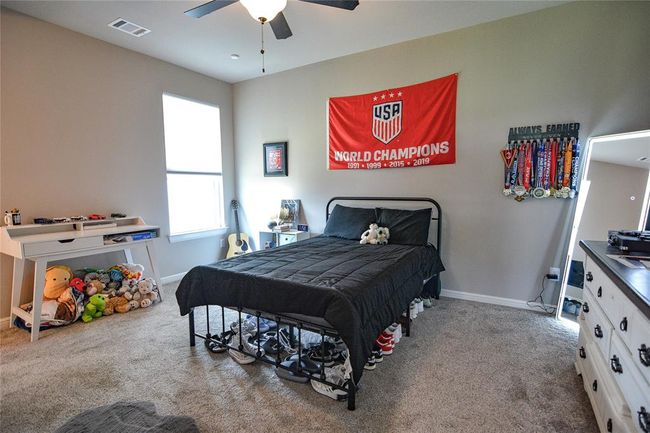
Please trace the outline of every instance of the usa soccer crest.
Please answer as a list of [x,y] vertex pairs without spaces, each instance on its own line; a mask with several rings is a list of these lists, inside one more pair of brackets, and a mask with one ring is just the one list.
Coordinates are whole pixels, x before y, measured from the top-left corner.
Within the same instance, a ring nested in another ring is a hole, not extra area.
[[375,138],[385,144],[387,144],[399,135],[402,129],[402,101],[393,101],[379,104],[373,106],[373,110],[372,133]]

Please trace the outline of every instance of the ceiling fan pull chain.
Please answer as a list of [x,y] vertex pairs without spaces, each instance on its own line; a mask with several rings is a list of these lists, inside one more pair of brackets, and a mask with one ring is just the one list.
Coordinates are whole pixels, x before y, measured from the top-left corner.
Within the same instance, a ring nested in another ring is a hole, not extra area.
[[265,21],[264,20],[260,20],[261,24],[261,48],[260,52],[262,57],[262,72],[264,75],[265,71],[265,60],[264,39],[264,25]]

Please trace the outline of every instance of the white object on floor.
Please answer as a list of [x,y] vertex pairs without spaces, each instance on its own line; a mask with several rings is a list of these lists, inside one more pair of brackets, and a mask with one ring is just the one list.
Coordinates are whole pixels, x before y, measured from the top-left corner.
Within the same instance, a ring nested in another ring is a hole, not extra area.
[[[14,258],[12,287],[12,295],[9,326],[13,326],[15,317],[19,317],[27,323],[31,323],[31,342],[38,341],[45,281],[45,273],[48,262],[119,251],[124,252],[127,263],[133,263],[131,248],[135,246],[144,246],[148,254],[150,268],[157,283],[160,284],[161,280],[156,263],[153,238],[159,237],[160,231],[158,226],[147,225],[141,217],[128,217],[111,220],[108,228],[94,221],[76,222],[42,225],[38,224],[20,225],[0,228],[0,252]],[[28,260],[35,263],[32,312],[28,313],[19,307],[20,302],[24,269]],[[137,232],[151,232],[152,238],[132,240]],[[115,243],[116,236],[120,236],[122,241]]]

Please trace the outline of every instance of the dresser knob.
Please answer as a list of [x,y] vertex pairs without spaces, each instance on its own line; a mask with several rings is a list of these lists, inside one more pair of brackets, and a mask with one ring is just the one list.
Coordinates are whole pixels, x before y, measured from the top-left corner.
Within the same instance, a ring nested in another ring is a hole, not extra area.
[[603,338],[603,334],[604,336],[602,329],[600,325],[596,325],[594,329],[594,333],[597,338]]
[[624,317],[620,323],[620,325],[619,326],[621,331],[626,332],[628,327],[628,322],[627,317]]
[[583,346],[581,346],[579,350],[579,354],[580,358],[585,359],[586,357],[586,352]]
[[607,427],[606,425],[607,431],[607,432],[611,432],[613,431],[613,427],[612,420],[610,417],[607,422]]
[[585,277],[588,282],[594,281],[593,280],[593,276],[591,272],[587,272],[586,277]]
[[583,310],[586,314],[587,313],[589,312],[589,308],[588,303],[585,302],[583,305]]
[[638,419],[639,425],[644,432],[646,433],[650,433],[650,414],[646,411],[645,407],[641,407],[639,412],[638,413]]
[[614,354],[610,361],[610,365],[612,370],[616,373],[623,373],[623,371],[619,358],[615,355]]
[[597,297],[602,297],[602,286],[599,286],[599,287],[597,291]]
[[642,346],[638,349],[639,353],[639,357],[642,364],[647,367],[650,367],[650,348],[646,347],[645,343],[640,345]]
[[594,380],[592,386],[593,391],[596,392],[597,392],[598,387],[598,383],[597,380]]

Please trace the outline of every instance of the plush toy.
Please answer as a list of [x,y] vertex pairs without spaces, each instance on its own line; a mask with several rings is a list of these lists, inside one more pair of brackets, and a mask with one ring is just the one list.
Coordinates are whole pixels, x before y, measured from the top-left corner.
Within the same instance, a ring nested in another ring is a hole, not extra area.
[[360,244],[375,244],[377,243],[378,233],[377,234],[378,229],[378,225],[374,223],[369,225],[369,229],[364,232],[361,236]]
[[97,280],[89,280],[87,284],[86,285],[86,292],[88,296],[92,296],[96,294],[100,293],[104,290],[105,286],[101,281]]
[[377,230],[377,244],[384,245],[388,244],[388,240],[390,237],[390,232],[388,228],[386,227],[379,227]]
[[129,301],[122,296],[116,296],[106,300],[106,305],[102,315],[108,316],[111,315],[115,312],[120,313],[125,313],[130,310]]
[[119,289],[117,293],[123,296],[128,300],[134,300],[139,301],[141,296],[138,290],[138,281],[134,279],[129,279],[127,278],[122,281],[122,285],[120,289]]
[[92,321],[93,319],[98,318],[102,316],[106,306],[106,299],[105,295],[95,294],[90,297],[89,302],[85,306],[84,311],[82,316],[82,320],[87,323]]
[[72,292],[73,288],[67,288],[61,295],[57,300],[58,304],[57,309],[55,315],[55,320],[61,320],[67,322],[72,322],[76,317],[76,300]]
[[87,295],[90,296],[103,293],[106,286],[110,281],[110,278],[108,273],[102,270],[94,269],[86,273],[84,277],[84,281],[87,287]]
[[134,279],[138,282],[142,277],[144,271],[144,267],[139,264],[132,264],[124,263],[120,265],[123,269],[123,277],[127,279]]
[[57,300],[69,286],[69,282],[73,277],[72,271],[69,267],[61,265],[55,265],[47,268],[45,276],[45,284],[43,296],[43,300]]
[[154,290],[155,286],[155,281],[151,278],[146,278],[138,282],[138,290],[141,296],[140,303],[140,308],[146,308],[150,306],[157,298],[157,294]]
[[123,268],[117,265],[112,267],[109,270],[109,274],[111,281],[117,283],[121,283],[124,277],[123,272]]
[[69,283],[69,286],[72,287],[78,291],[82,293],[84,293],[86,289],[86,285],[81,278],[75,277],[77,278],[73,278]]

